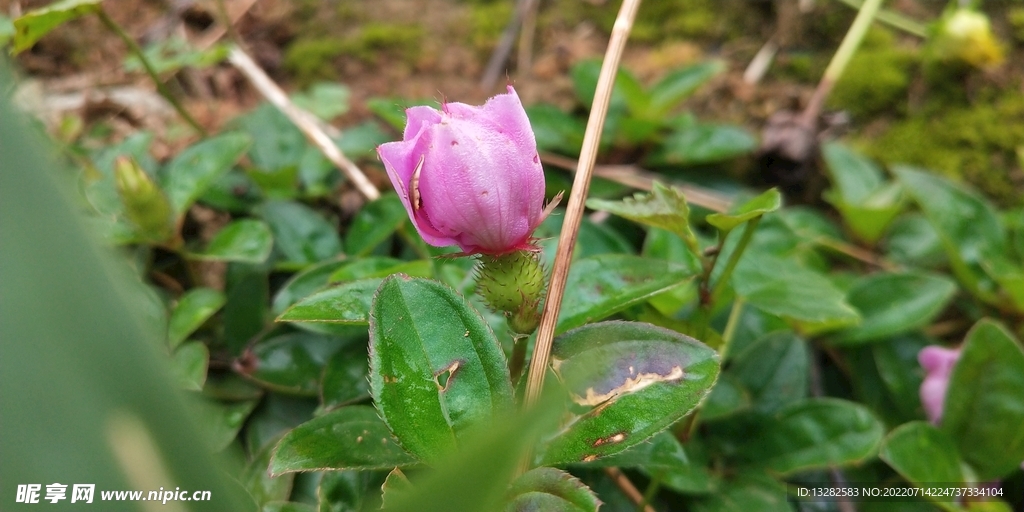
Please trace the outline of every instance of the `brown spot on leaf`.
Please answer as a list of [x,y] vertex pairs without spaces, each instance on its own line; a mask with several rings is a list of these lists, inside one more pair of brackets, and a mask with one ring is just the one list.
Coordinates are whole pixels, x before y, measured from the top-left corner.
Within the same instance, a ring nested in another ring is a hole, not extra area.
[[607,444],[613,444],[621,442],[626,439],[627,435],[625,432],[620,432],[613,435],[609,436],[605,438],[599,438],[595,440],[592,444],[592,446],[597,447]]
[[582,462],[589,462],[593,461],[597,459],[597,455],[593,454],[590,454],[583,457]]
[[455,359],[450,366],[434,375],[435,381],[438,386],[439,390],[443,392],[447,390],[448,387],[461,365],[461,361]]
[[[584,406],[595,406],[623,394],[635,392],[657,382],[674,381],[682,378],[684,373],[680,366],[673,366],[670,371],[665,374],[653,373],[640,373],[632,377],[627,377],[622,384],[602,393],[596,392],[593,387],[587,388],[584,396],[579,396],[574,393],[572,397],[575,402]],[[630,367],[630,373],[633,374],[634,368]]]

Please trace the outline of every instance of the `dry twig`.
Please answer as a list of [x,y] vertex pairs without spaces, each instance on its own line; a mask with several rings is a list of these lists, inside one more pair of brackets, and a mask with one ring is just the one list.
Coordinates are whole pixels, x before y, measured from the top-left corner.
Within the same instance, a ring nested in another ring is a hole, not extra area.
[[544,307],[529,371],[524,406],[529,407],[535,404],[540,394],[549,360],[556,322],[559,314],[571,260],[584,210],[584,205],[588,192],[616,73],[625,45],[641,0],[624,0],[615,22],[599,76],[592,107],[585,134],[578,166],[563,222]]
[[645,503],[645,498],[643,495],[620,469],[615,467],[610,467],[605,469],[606,473],[620,489],[637,505],[644,504],[643,512],[656,512],[654,508],[650,505]]
[[287,96],[245,52],[234,46],[228,57],[229,62],[245,75],[257,90],[295,124],[306,136],[331,162],[335,164],[368,200],[373,201],[380,197],[380,192],[354,163],[346,157],[320,126],[315,117],[293,104]]

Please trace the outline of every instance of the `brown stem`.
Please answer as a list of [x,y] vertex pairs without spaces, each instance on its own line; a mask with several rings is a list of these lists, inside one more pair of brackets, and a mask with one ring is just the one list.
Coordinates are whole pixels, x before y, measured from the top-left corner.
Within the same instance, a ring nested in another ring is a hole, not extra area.
[[613,467],[607,467],[605,472],[630,500],[639,505],[643,505],[644,512],[657,512],[650,504],[645,504],[645,497],[619,468]]

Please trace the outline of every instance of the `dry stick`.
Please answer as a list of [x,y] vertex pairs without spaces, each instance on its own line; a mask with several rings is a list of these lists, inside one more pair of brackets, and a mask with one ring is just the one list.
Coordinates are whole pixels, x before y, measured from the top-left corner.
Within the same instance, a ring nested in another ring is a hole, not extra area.
[[584,204],[587,196],[616,72],[631,28],[641,0],[624,0],[616,19],[600,73],[576,173],[560,235],[544,307],[529,371],[524,405],[528,408],[535,404],[542,388],[553,340],[556,321],[559,314],[571,260],[584,210]]
[[538,0],[518,0],[515,11],[512,18],[506,27],[486,67],[479,86],[482,90],[487,91],[493,88],[496,83],[507,60],[516,39],[516,34],[526,15],[531,9],[531,4],[535,4]]
[[[615,467],[610,467],[605,469],[606,473],[619,488],[633,501],[638,504],[645,503],[645,497],[635,486],[621,470]],[[648,504],[644,504],[643,508],[644,512],[657,512],[654,508]]]
[[524,76],[529,73],[532,66],[533,42],[536,30],[537,12],[539,4],[539,0],[529,0],[524,7],[524,12],[522,18],[522,24],[519,41],[517,60],[517,68],[519,76]]
[[337,166],[364,196],[371,201],[380,197],[380,192],[354,163],[345,156],[320,126],[311,114],[294,105],[287,96],[246,53],[237,47],[232,47],[228,58],[229,62],[242,72],[263,96],[289,118],[324,155]]
[[814,126],[814,122],[820,113],[828,96],[835,84],[841,77],[847,65],[855,53],[863,38],[873,21],[881,5],[882,0],[866,0],[861,6],[855,19],[830,62],[812,96],[800,118],[801,123],[805,126]]

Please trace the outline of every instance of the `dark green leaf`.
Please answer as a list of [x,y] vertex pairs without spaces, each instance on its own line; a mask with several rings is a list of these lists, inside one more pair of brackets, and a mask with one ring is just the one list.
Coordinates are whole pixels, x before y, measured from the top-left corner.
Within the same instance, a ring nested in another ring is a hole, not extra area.
[[871,349],[878,374],[888,391],[894,403],[905,418],[912,418],[919,417],[921,408],[919,391],[922,380],[921,373],[906,370],[918,366],[917,355],[922,348],[932,342],[924,334],[914,333],[908,333],[880,343],[872,344]]
[[527,106],[526,111],[537,140],[537,146],[540,151],[553,151],[569,155],[577,155],[581,148],[585,127],[580,120],[552,105],[544,104]]
[[[717,485],[717,480],[702,461],[696,460],[686,451],[693,448],[695,440],[691,440],[685,448],[670,431],[663,431],[646,441],[624,451],[583,465],[585,467],[607,467],[638,468],[660,481],[662,485],[679,492],[691,494],[700,494],[713,491]],[[701,417],[707,419],[702,408]]]
[[382,492],[382,508],[387,508],[393,505],[397,497],[412,491],[413,487],[408,478],[401,469],[396,467],[390,472],[381,488]]
[[788,474],[818,468],[859,463],[874,456],[884,433],[884,428],[880,421],[865,407],[856,403],[837,399],[814,399],[793,404],[781,410],[757,432],[751,433],[741,451],[743,458],[781,474]]
[[224,340],[233,353],[239,353],[247,346],[251,339],[264,329],[269,291],[268,272],[265,267],[242,263],[228,263],[226,286],[226,302],[221,316],[224,330]]
[[209,360],[209,352],[205,344],[198,342],[190,342],[182,345],[175,350],[172,362],[172,370],[182,388],[185,389],[198,391],[202,389],[206,379]]
[[859,278],[848,292],[847,301],[861,313],[862,321],[856,326],[842,331],[835,340],[839,343],[853,344],[877,341],[928,325],[947,305],[956,291],[955,283],[940,275],[917,272],[907,273],[876,273]]
[[938,233],[957,277],[967,289],[980,298],[990,302],[999,302],[994,293],[994,285],[988,279],[980,265],[987,259],[1001,256],[1006,253],[1006,243],[1002,225],[993,206],[975,191],[952,183],[929,172],[908,167],[901,166],[894,169],[907,191],[915,200]]
[[348,158],[367,158],[376,156],[376,147],[383,143],[391,141],[393,136],[383,130],[379,123],[375,121],[368,121],[345,129],[340,140],[335,143]]
[[417,461],[403,450],[373,407],[366,406],[344,407],[300,425],[288,433],[275,448],[269,470],[274,475],[299,471],[358,469],[386,469],[413,464]]
[[182,295],[170,316],[168,326],[168,342],[171,348],[175,347],[201,326],[225,304],[226,298],[222,292],[210,288],[196,287]]
[[739,474],[734,478],[725,482],[721,487],[719,491],[696,501],[693,508],[694,512],[730,512],[747,511],[770,512],[792,512],[792,507],[788,504],[786,488],[784,484],[764,474],[747,472]]
[[205,401],[200,401],[199,410],[202,420],[202,425],[209,443],[214,451],[220,451],[232,443],[237,437],[239,431],[257,404],[256,400],[223,404]]
[[869,197],[882,187],[884,183],[884,176],[882,170],[870,160],[837,142],[830,142],[822,145],[822,154],[832,182],[837,192],[837,199],[852,205],[860,205],[865,203]]
[[728,233],[736,227],[746,222],[777,210],[783,205],[781,195],[776,188],[772,188],[726,213],[716,213],[708,215],[706,219],[708,223],[722,231]]
[[258,212],[268,224],[274,235],[275,246],[289,264],[301,267],[334,257],[342,252],[342,245],[336,229],[315,211],[299,203],[280,201],[263,203]]
[[508,512],[549,511],[580,512],[596,512],[601,504],[594,492],[572,475],[556,468],[543,467],[532,470],[522,475],[510,485],[508,493],[510,503],[504,508]]
[[512,388],[504,354],[487,324],[465,299],[441,283],[397,274],[385,279],[374,298],[370,318],[370,373],[372,394],[383,418],[408,450],[426,461],[435,460],[450,450],[456,440],[467,428],[485,421],[498,411],[503,411],[512,406]]
[[167,195],[175,212],[180,216],[186,211],[197,198],[201,196],[212,183],[226,174],[245,152],[253,140],[243,133],[226,133],[197,143],[184,150],[168,163],[162,173],[162,187]]
[[308,145],[305,137],[297,127],[273,105],[265,103],[248,113],[234,120],[233,124],[250,135],[253,141],[248,153],[252,163],[260,173],[276,173],[288,168],[297,169]]
[[757,147],[757,140],[744,129],[738,126],[709,124],[695,122],[684,125],[668,135],[664,141],[662,158],[666,163],[681,165],[694,165],[718,163],[749,153]]
[[809,324],[808,331],[822,330],[855,324],[860,318],[857,312],[846,302],[844,293],[833,285],[826,276],[803,266],[791,260],[759,254],[756,259],[749,257],[741,259],[735,270],[732,282],[737,294],[743,297],[751,304],[766,312],[794,321]]
[[320,388],[320,380],[324,367],[331,356],[341,348],[345,342],[338,338],[310,333],[292,333],[272,338],[257,345],[252,351],[252,369],[246,368],[246,375],[262,385],[278,392],[301,395],[318,395]]
[[561,332],[601,319],[648,299],[657,294],[689,281],[700,269],[672,262],[646,259],[637,256],[607,254],[579,260],[572,265],[569,275],[557,330]]
[[369,322],[370,307],[374,293],[382,282],[383,278],[369,278],[348,282],[323,290],[301,300],[286,310],[276,320],[280,322],[320,322],[355,325],[363,325]]
[[[581,104],[589,109],[593,102],[601,66],[601,60],[590,59],[578,63],[569,71],[577,97]],[[627,102],[622,85],[624,71],[620,70],[616,77],[615,85],[612,92],[609,109],[620,109],[626,106]]]
[[13,39],[14,43],[12,53],[17,54],[31,47],[40,39],[52,30],[69,21],[101,10],[101,0],[60,0],[45,7],[33,10],[14,20],[15,34]]
[[942,266],[946,261],[941,239],[937,231],[921,213],[914,212],[899,216],[890,227],[884,244],[886,249],[886,256],[895,262],[922,267],[934,268]]
[[982,320],[973,327],[967,336],[959,359],[950,379],[940,428],[956,442],[963,460],[972,466],[980,482],[1001,478],[1019,466],[1024,457],[1024,385],[1024,352],[1018,342],[1000,325],[990,320]]
[[921,484],[947,483],[951,485],[964,483],[957,447],[949,436],[935,427],[925,422],[916,421],[902,425],[891,432],[884,440],[879,456],[909,482]]
[[219,231],[210,242],[205,251],[194,255],[201,259],[224,261],[233,261],[247,263],[260,263],[266,260],[270,254],[273,247],[273,237],[269,227],[262,221],[251,219],[240,219],[232,222]]
[[805,342],[789,330],[771,334],[759,339],[750,345],[735,357],[727,371],[750,392],[753,408],[756,412],[773,413],[784,407],[803,400],[807,396],[808,386],[809,353]]
[[669,114],[674,107],[687,98],[699,87],[726,69],[724,61],[710,60],[691,65],[671,72],[654,85],[650,92],[650,102],[648,113],[650,118],[658,118]]
[[295,477],[293,473],[271,476],[268,470],[276,442],[266,446],[253,456],[252,460],[247,465],[240,478],[241,481],[255,501],[261,507],[271,502],[283,502],[289,499]]
[[689,223],[689,209],[684,194],[680,189],[667,187],[658,182],[654,182],[652,191],[648,193],[637,193],[631,198],[625,198],[621,201],[611,201],[599,199],[589,199],[586,204],[591,209],[607,211],[642,224],[671,231],[684,240],[693,251],[697,253],[698,245]]
[[323,375],[321,385],[321,402],[324,408],[330,409],[366,398],[370,395],[368,377],[368,357],[365,344],[353,343],[335,353],[327,363]]
[[896,217],[904,208],[904,197],[902,186],[898,183],[894,183],[879,189],[861,203],[852,203],[841,197],[832,190],[826,191],[824,198],[835,206],[854,235],[868,244],[875,244]]
[[327,285],[329,276],[341,267],[351,263],[347,261],[326,261],[307,268],[292,277],[277,293],[274,297],[272,305],[272,310],[275,314],[279,315],[292,305]]
[[405,209],[397,195],[389,193],[363,207],[355,217],[348,229],[345,241],[349,254],[360,256],[367,254],[391,235],[407,220],[407,214]]
[[736,378],[731,375],[732,372],[727,371],[721,375],[701,409],[700,416],[703,421],[710,421],[729,416],[740,411],[749,410],[752,402],[748,392],[741,386]]
[[717,353],[693,338],[647,324],[631,322],[603,322],[580,327],[556,338],[552,352],[552,367],[570,392],[572,400],[584,410],[571,421],[568,428],[551,440],[543,456],[544,464],[583,462],[620,452],[647,439],[680,419],[707,395],[718,375],[719,365]]
[[386,257],[365,257],[354,261],[340,268],[329,276],[328,281],[332,283],[371,278],[382,278],[395,273],[403,273],[415,277],[432,277],[434,269],[433,261],[425,260],[404,261]]

